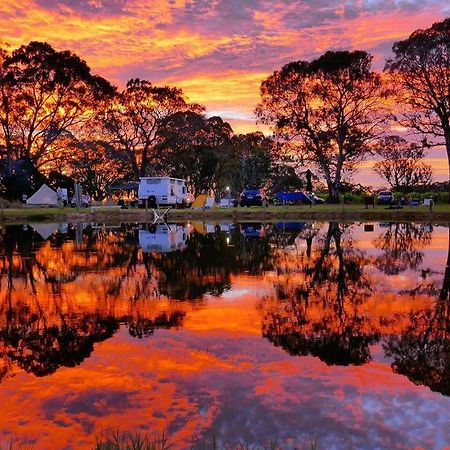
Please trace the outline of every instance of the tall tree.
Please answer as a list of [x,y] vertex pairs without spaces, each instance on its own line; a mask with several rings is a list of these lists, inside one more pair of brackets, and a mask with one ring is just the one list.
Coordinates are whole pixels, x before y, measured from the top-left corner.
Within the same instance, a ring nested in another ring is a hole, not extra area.
[[351,174],[370,149],[370,145],[383,129],[385,117],[382,101],[385,95],[380,76],[371,69],[372,56],[363,51],[329,51],[317,59],[310,62],[304,61],[291,62],[265,80],[261,86],[261,101],[256,110],[256,114],[263,123],[273,125],[276,133],[281,140],[288,141],[302,159],[314,163],[326,180],[330,202],[338,202],[340,189],[343,179]]
[[190,111],[175,113],[165,120],[159,134],[160,143],[158,149],[163,156],[160,162],[164,162],[163,174],[187,178],[189,182],[190,191],[195,194],[215,192],[220,188],[225,176],[230,170],[230,164],[232,144],[231,139],[233,131],[230,125],[219,117],[212,117],[208,118],[201,114]]
[[233,148],[230,157],[233,168],[229,178],[229,182],[234,192],[241,192],[244,187],[257,187],[264,186],[271,178],[274,155],[273,150],[274,144],[272,139],[264,136],[262,132],[255,132],[251,133],[234,135],[232,140]]
[[74,143],[73,156],[69,161],[67,169],[70,174],[72,179],[83,185],[84,191],[96,200],[101,200],[105,198],[107,194],[109,186],[118,181],[123,180],[127,173],[127,162],[123,154],[106,142],[98,141],[83,141]]
[[376,153],[384,159],[377,161],[374,166],[374,170],[384,179],[388,182],[392,189],[405,192],[409,190],[411,191],[418,187],[428,186],[432,180],[432,169],[430,165],[423,162],[422,160],[425,155],[423,147],[413,143],[409,143],[404,139],[398,136],[388,136],[381,139],[375,148]]
[[[409,105],[409,110],[399,115],[398,120],[421,136],[425,135],[425,144],[432,146],[445,146],[449,163],[449,179],[450,177],[450,17],[443,21],[433,24],[429,29],[420,29],[411,34],[407,39],[394,43],[393,48],[394,57],[387,61],[385,70],[390,73],[398,95],[398,103],[403,107]],[[449,202],[450,200],[450,183],[449,185]]]
[[0,125],[2,129],[9,160],[18,159],[29,159],[39,170],[60,157],[60,140],[87,120],[92,114],[98,103],[114,93],[114,87],[105,79],[92,74],[87,64],[76,55],[68,51],[56,51],[48,43],[32,42],[15,50],[10,55],[2,54],[0,101]]
[[[373,320],[364,313],[364,304],[369,300],[374,289],[371,277],[365,267],[370,261],[368,255],[356,248],[351,237],[351,227],[329,222],[327,231],[316,236],[315,245],[312,246],[313,237],[308,245],[312,250],[297,250],[291,255],[283,247],[273,259],[273,264],[279,269],[281,282],[276,283],[276,303],[268,295],[262,302],[262,335],[276,345],[281,347],[292,355],[314,355],[329,365],[365,364],[372,359],[370,346],[378,341],[380,336]],[[293,272],[302,276],[292,276]]]
[[183,94],[182,90],[178,88],[165,86],[159,87],[146,80],[132,79],[127,84],[125,89],[116,96],[99,116],[100,122],[106,135],[115,147],[124,153],[129,160],[132,167],[133,174],[135,178],[146,175],[153,174],[160,155],[161,148],[156,145],[159,140],[159,133],[164,122],[168,117],[179,111],[192,111],[201,112],[204,108],[196,104],[189,104]]

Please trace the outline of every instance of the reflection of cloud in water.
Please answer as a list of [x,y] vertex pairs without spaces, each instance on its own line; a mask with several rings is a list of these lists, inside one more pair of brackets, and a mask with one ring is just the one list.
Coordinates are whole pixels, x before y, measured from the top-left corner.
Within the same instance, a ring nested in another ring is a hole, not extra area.
[[[364,235],[361,226],[320,224],[302,234],[266,226],[264,236],[247,240],[238,227],[226,233],[193,233],[186,239],[186,246],[170,253],[144,252],[138,247],[138,229],[124,226],[115,230],[93,230],[88,226],[74,243],[75,231],[71,226],[62,238],[57,232],[45,244],[34,232],[15,228],[0,231],[2,273],[10,276],[14,289],[0,291],[0,326],[7,338],[18,336],[21,346],[5,346],[6,371],[17,376],[4,379],[0,386],[0,402],[3,404],[0,436],[14,433],[39,437],[39,448],[64,448],[69,442],[74,448],[92,448],[92,434],[103,428],[166,430],[174,434],[170,438],[186,448],[192,435],[216,435],[220,445],[241,439],[249,443],[267,444],[271,438],[289,447],[303,447],[309,443],[310,433],[318,435],[320,448],[442,448],[450,436],[445,424],[450,398],[413,384],[412,381],[426,384],[442,393],[447,384],[446,371],[439,372],[434,388],[428,381],[427,370],[434,371],[443,359],[438,352],[424,350],[431,364],[410,369],[418,347],[412,338],[429,329],[430,317],[436,314],[435,299],[441,292],[446,257],[448,229],[433,230],[431,253],[421,230],[400,228],[403,246],[398,247],[392,238],[394,228],[377,229],[376,234]],[[28,363],[41,362],[53,375],[37,378],[10,367],[12,350],[25,357]],[[447,338],[439,333],[443,330],[441,320],[432,328],[436,350],[445,349]],[[385,360],[386,349],[372,341],[385,343],[390,337],[405,336],[402,342],[393,340],[394,360]],[[386,274],[386,258],[395,257],[397,274]],[[287,352],[320,356],[325,362],[354,365],[328,366],[313,356],[292,357]],[[403,265],[405,253],[420,256],[415,259],[417,266]],[[111,319],[110,333],[102,333],[95,325]],[[349,349],[349,358],[339,359],[338,349]],[[303,348],[295,337],[302,336],[310,345]],[[75,346],[87,343],[84,357]],[[377,236],[382,247],[374,249],[372,243]],[[329,345],[314,352],[318,344]],[[80,358],[72,359],[70,349]]]

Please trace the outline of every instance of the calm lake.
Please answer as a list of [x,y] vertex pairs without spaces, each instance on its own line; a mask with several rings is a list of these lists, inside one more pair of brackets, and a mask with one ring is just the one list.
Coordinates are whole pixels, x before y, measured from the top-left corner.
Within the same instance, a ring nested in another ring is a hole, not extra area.
[[263,446],[276,439],[282,448],[309,448],[312,439],[322,448],[417,448],[440,449],[450,445],[450,284],[449,227],[411,223],[338,224],[334,223],[193,223],[161,225],[34,224],[0,227],[0,447],[15,437],[35,441],[35,449],[90,449],[102,430],[143,430],[156,435],[165,431],[176,448],[190,448],[194,439],[209,440],[214,436],[220,448],[239,442]]

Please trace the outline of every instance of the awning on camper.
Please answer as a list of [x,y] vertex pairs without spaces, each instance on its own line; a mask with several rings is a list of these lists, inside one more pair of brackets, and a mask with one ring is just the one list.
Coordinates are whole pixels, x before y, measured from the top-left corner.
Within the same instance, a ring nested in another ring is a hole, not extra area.
[[126,183],[121,183],[109,186],[108,190],[109,189],[111,191],[116,191],[121,190],[125,191],[130,190],[137,190],[139,186],[139,182],[128,182]]
[[205,207],[206,202],[208,198],[207,195],[202,194],[198,196],[197,196],[191,206],[193,209],[197,208],[201,208]]

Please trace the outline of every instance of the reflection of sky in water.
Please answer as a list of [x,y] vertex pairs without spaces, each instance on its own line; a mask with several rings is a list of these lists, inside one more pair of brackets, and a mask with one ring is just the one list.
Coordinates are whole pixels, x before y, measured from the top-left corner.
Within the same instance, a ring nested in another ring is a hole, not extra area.
[[[13,435],[39,439],[38,448],[92,448],[95,433],[107,428],[140,429],[158,433],[165,429],[179,447],[187,447],[192,436],[216,436],[220,445],[241,440],[249,444],[266,444],[273,438],[288,448],[308,446],[312,435],[318,438],[320,448],[442,448],[450,442],[447,414],[450,398],[421,385],[416,386],[405,376],[394,373],[381,343],[369,344],[371,361],[361,365],[331,366],[312,356],[292,356],[281,346],[261,337],[263,321],[266,325],[281,311],[287,321],[292,320],[284,308],[287,300],[273,298],[278,284],[297,287],[305,280],[306,263],[300,258],[307,250],[304,239],[290,257],[281,247],[282,259],[275,258],[273,245],[262,259],[258,252],[263,243],[256,240],[234,243],[246,252],[227,255],[235,260],[230,268],[215,261],[212,272],[195,263],[183,273],[216,293],[218,282],[228,286],[222,293],[212,296],[208,290],[194,301],[173,300],[165,294],[138,297],[145,289],[160,290],[172,291],[168,277],[179,262],[176,256],[155,255],[144,271],[140,253],[135,264],[122,256],[129,251],[102,243],[101,262],[88,253],[44,244],[37,250],[36,260],[52,264],[52,275],[64,273],[67,280],[54,295],[45,285],[45,276],[35,267],[35,291],[19,276],[12,300],[15,305],[23,301],[35,309],[37,297],[49,324],[60,323],[62,316],[70,324],[70,311],[117,317],[123,325],[112,337],[97,340],[90,355],[74,367],[62,366],[48,376],[38,377],[21,369],[13,361],[0,385],[1,418],[0,435],[5,443]],[[361,325],[360,333],[378,331],[382,336],[395,335],[409,326],[409,313],[433,307],[435,297],[423,293],[398,295],[398,290],[412,290],[422,279],[422,269],[431,268],[434,272],[428,277],[439,289],[442,284],[448,249],[448,229],[435,226],[431,241],[425,246],[416,243],[423,255],[420,265],[389,276],[377,269],[369,257],[366,270],[375,286],[374,291],[355,306],[347,306],[345,320],[350,320],[352,313],[370,321]],[[347,259],[351,248],[361,250],[370,257],[378,257],[382,252],[372,243],[384,230],[376,226],[373,233],[363,232],[360,226],[352,230],[352,241],[344,245]],[[318,307],[314,300],[325,293],[322,284],[309,294],[308,320],[318,324],[320,315],[336,319],[335,309]],[[143,339],[132,337],[129,331],[140,319],[153,319],[154,333]],[[175,325],[162,318],[161,313],[179,310],[185,315]],[[89,263],[88,275],[73,281],[69,276],[74,266],[78,269]],[[199,254],[211,243],[194,236],[191,244]],[[317,262],[323,242],[313,241],[312,259]],[[1,293],[1,329],[6,330],[4,297]],[[272,259],[281,267],[293,269],[286,274],[266,262]],[[326,330],[340,330],[339,323],[332,322]],[[322,238],[328,228],[319,226]],[[101,275],[91,270],[98,265]],[[121,242],[116,237],[105,241]]]

